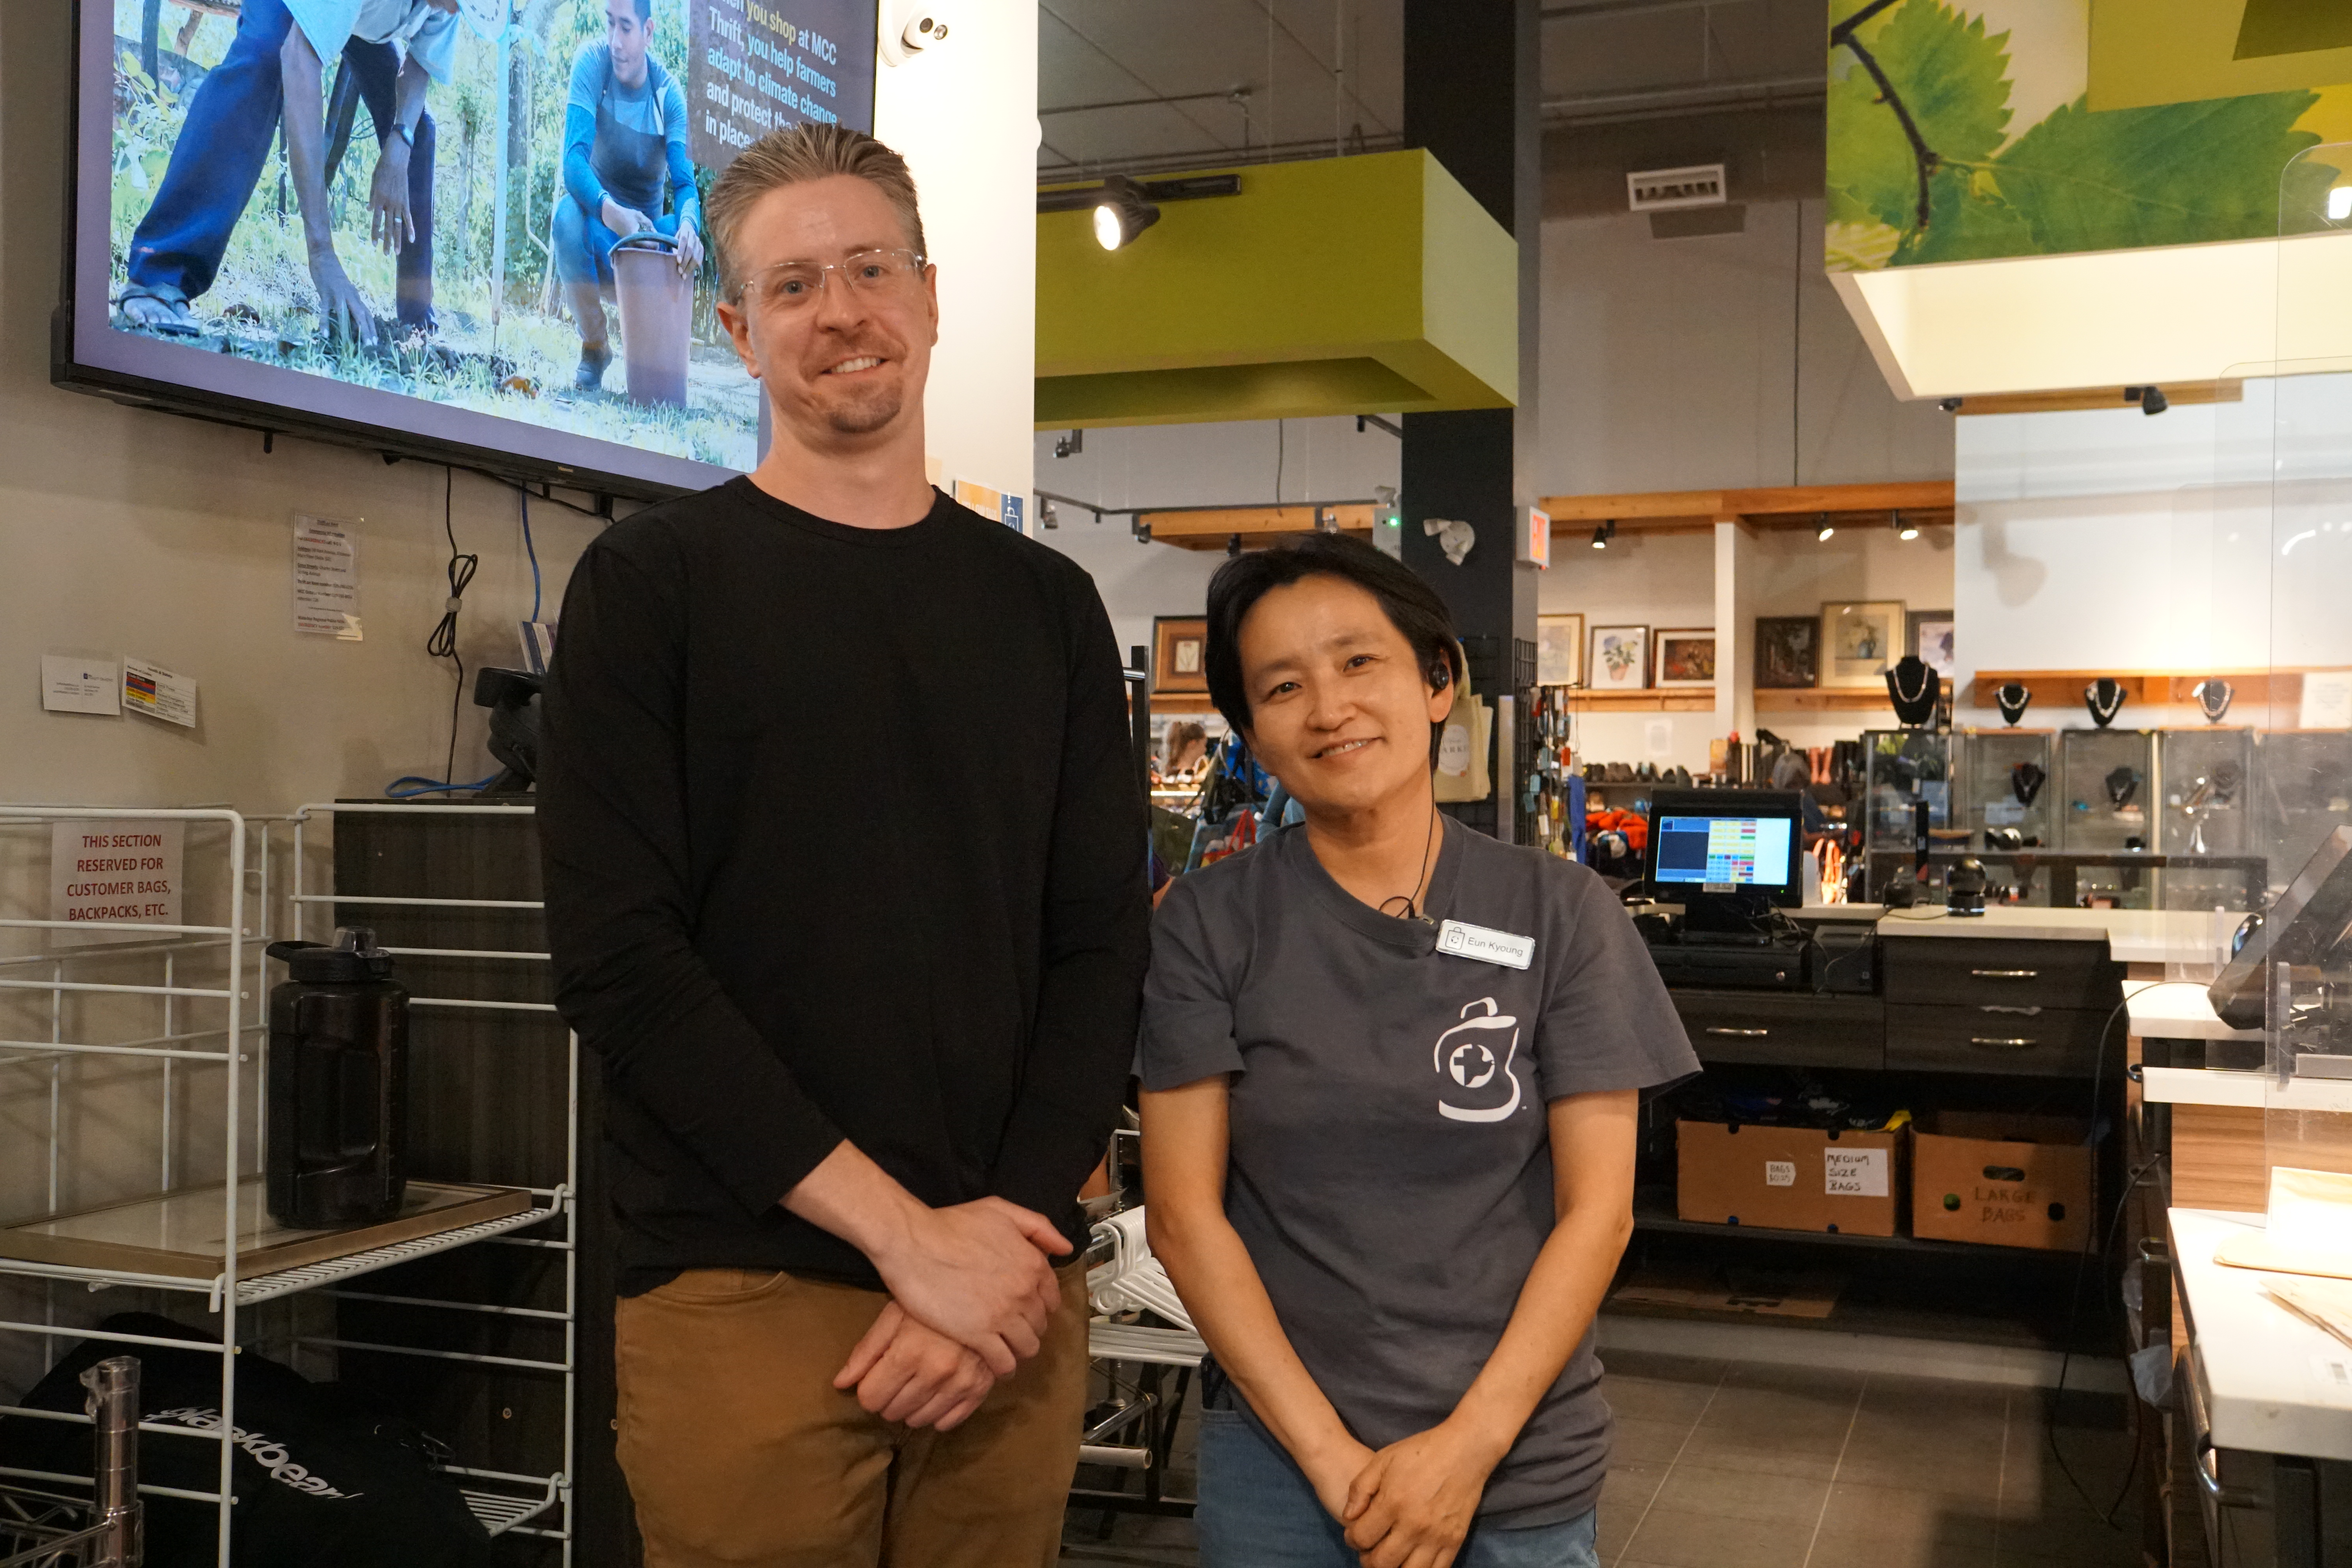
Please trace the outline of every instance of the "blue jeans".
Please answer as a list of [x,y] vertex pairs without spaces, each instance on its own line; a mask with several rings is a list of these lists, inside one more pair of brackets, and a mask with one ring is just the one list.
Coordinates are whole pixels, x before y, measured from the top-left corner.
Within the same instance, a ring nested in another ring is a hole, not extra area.
[[[1202,1568],[1360,1568],[1360,1555],[1347,1544],[1341,1525],[1324,1510],[1307,1479],[1291,1458],[1237,1410],[1202,1408],[1200,1416],[1197,1534]],[[1454,1560],[1455,1568],[1598,1568],[1595,1510],[1559,1524],[1521,1530],[1475,1525]]]
[[[566,283],[594,282],[610,287],[615,279],[609,257],[620,237],[596,216],[589,215],[568,191],[559,192],[552,224],[553,258],[558,279]],[[675,237],[679,218],[675,213],[654,218],[654,230],[666,237]]]
[[[184,300],[200,296],[213,285],[233,228],[247,207],[267,162],[283,108],[282,48],[294,22],[283,0],[244,0],[235,37],[221,63],[198,85],[155,198],[135,230],[126,266],[134,287]],[[409,195],[417,238],[402,248],[397,260],[397,316],[402,325],[424,330],[432,324],[432,204],[436,129],[427,113],[418,122],[409,163]],[[379,135],[393,123],[400,56],[393,45],[352,38],[342,51],[342,68],[351,71]]]

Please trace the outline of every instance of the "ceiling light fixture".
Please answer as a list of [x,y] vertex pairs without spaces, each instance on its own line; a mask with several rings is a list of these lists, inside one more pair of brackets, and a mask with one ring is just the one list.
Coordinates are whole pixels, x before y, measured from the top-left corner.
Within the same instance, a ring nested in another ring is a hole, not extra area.
[[1161,217],[1160,203],[1241,195],[1240,176],[1234,174],[1188,176],[1172,179],[1139,181],[1127,175],[1114,174],[1090,184],[1047,189],[1037,194],[1037,211],[1041,214],[1089,211],[1097,241],[1108,251],[1122,248]]
[[1830,522],[1825,512],[1817,515],[1817,542],[1825,542],[1832,539],[1836,531],[1834,525]]
[[1916,540],[1919,535],[1919,529],[1917,525],[1906,521],[1899,510],[1891,513],[1891,522],[1899,540],[1906,542]]
[[1605,550],[1616,532],[1616,520],[1611,519],[1595,527],[1591,545],[1596,550]]
[[1096,240],[1106,251],[1117,251],[1160,219],[1160,208],[1145,198],[1143,188],[1133,179],[1117,174],[1105,181],[1100,199],[1094,209],[1093,225]]

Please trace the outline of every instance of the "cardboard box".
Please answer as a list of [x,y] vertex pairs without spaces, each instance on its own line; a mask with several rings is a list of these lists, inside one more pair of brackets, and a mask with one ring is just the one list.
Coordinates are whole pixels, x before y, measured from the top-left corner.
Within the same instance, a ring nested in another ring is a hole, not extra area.
[[1682,1219],[1792,1230],[1892,1237],[1901,1207],[1905,1133],[1677,1121],[1677,1210]]
[[2094,1150],[2086,1142],[2087,1125],[2079,1119],[2050,1115],[1946,1111],[1926,1113],[1916,1130],[1913,1163],[1913,1234],[1918,1237],[2066,1251],[2084,1249],[2095,1216]]

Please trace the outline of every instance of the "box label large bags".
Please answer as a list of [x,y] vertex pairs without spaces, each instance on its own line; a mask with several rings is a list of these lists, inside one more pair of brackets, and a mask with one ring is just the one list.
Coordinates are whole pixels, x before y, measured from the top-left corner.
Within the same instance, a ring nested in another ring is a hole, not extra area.
[[2093,1205],[2093,1153],[2084,1124],[2077,1119],[2046,1115],[1946,1111],[1922,1117],[1913,1146],[1913,1234],[1920,1237],[2066,1251],[2081,1251],[2088,1240]]

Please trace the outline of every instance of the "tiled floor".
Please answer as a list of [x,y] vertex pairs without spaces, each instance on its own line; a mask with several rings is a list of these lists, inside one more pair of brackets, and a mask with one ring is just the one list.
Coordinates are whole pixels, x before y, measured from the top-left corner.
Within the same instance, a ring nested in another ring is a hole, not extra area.
[[[2121,1401],[2069,1394],[2056,1435],[2063,1463],[2099,1505],[2085,1503],[2052,1456],[2048,1391],[1745,1363],[1716,1363],[1621,1352],[1610,1357],[1606,1391],[1618,1417],[1616,1444],[1600,1511],[1600,1554],[1606,1568],[2128,1568],[2138,1562],[2137,1487],[2109,1528],[2098,1517],[2124,1483],[2131,1453]],[[1098,1537],[1099,1511],[1072,1513],[1064,1563],[1126,1568],[1195,1563],[1189,1522],[1119,1517],[1107,1540]],[[1190,1489],[1191,1474],[1176,1474],[1173,1488]],[[1181,1439],[1177,1461],[1190,1470]]]

